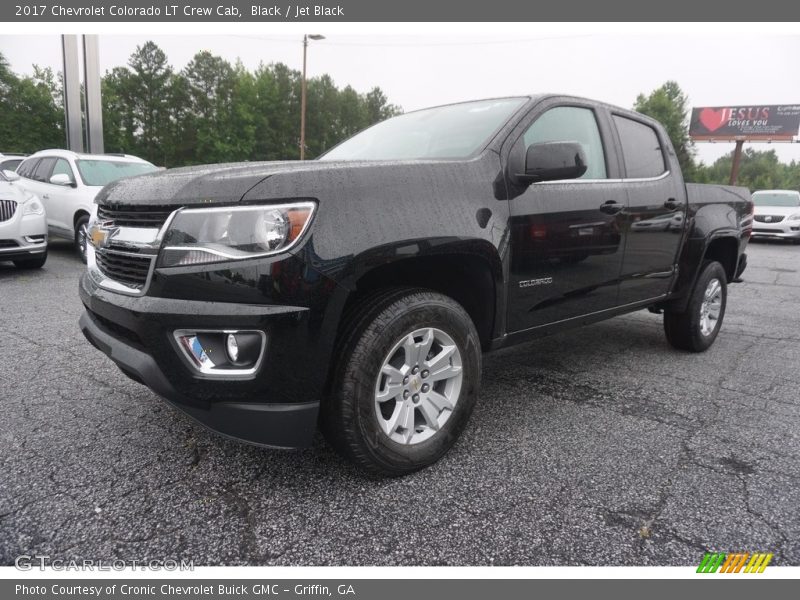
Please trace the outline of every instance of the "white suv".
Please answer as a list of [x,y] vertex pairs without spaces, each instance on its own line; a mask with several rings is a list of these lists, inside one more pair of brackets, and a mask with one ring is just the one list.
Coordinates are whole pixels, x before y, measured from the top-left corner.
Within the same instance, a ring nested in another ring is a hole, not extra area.
[[44,207],[35,195],[20,188],[17,182],[19,177],[13,172],[0,170],[0,261],[13,261],[18,268],[41,268],[47,259],[47,226]]
[[32,155],[22,162],[16,172],[21,176],[20,185],[39,197],[46,208],[47,223],[50,235],[73,240],[81,259],[86,263],[86,238],[87,226],[95,196],[105,185],[122,178],[159,170],[156,166],[135,156],[104,154],[81,154],[65,150],[43,150]]

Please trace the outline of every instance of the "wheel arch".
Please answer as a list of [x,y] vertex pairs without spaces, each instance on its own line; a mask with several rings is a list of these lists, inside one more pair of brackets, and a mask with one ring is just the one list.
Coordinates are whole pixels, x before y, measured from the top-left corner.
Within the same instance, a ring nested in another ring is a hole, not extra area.
[[714,260],[721,263],[726,273],[726,283],[730,283],[736,278],[740,257],[740,231],[725,228],[718,230],[704,238],[692,238],[688,239],[682,253],[678,278],[673,291],[673,298],[658,306],[672,312],[681,312],[686,309],[691,293],[694,288],[703,264],[707,260]]
[[496,248],[486,240],[474,239],[450,239],[430,241],[417,240],[374,249],[354,258],[348,265],[345,276],[341,281],[347,291],[338,327],[339,333],[346,324],[346,315],[362,300],[380,289],[395,287],[424,288],[444,294],[459,303],[470,316],[478,332],[482,346],[486,348],[494,336],[504,301],[504,291],[502,262]]
[[82,207],[76,210],[73,216],[72,222],[73,226],[73,231],[77,225],[78,220],[83,216],[91,217],[91,212]]

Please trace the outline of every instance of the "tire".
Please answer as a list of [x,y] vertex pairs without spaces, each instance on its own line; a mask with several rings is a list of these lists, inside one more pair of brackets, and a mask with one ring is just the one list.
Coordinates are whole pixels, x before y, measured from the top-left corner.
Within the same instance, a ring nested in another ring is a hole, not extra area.
[[[321,421],[323,433],[336,450],[369,474],[394,477],[417,471],[439,460],[455,442],[465,427],[475,404],[480,386],[481,352],[479,337],[469,316],[461,306],[449,297],[424,289],[396,289],[378,293],[360,303],[345,320],[344,332],[337,347],[340,359],[334,366],[332,393],[323,406]],[[424,356],[414,357],[428,349]]]
[[[686,311],[680,313],[664,312],[664,329],[668,341],[674,348],[694,352],[704,352],[714,343],[723,322],[727,300],[727,275],[721,264],[715,261],[705,261],[702,267],[689,300]],[[707,295],[710,301],[706,302]],[[717,317],[713,318],[714,313]]]
[[87,229],[89,220],[89,216],[85,214],[78,218],[75,224],[74,239],[75,248],[78,255],[84,264],[87,264],[86,247],[88,234]]
[[13,262],[16,267],[20,269],[37,269],[43,267],[46,262],[47,258],[47,250],[43,254],[35,258],[14,260]]

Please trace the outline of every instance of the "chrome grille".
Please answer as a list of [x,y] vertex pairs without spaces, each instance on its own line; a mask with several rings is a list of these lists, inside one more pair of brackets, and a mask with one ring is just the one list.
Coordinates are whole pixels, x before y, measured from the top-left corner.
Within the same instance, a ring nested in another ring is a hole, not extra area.
[[12,200],[0,200],[0,222],[6,221],[11,219],[14,215],[16,211],[17,207],[17,202]]
[[131,252],[108,249],[95,249],[95,261],[98,268],[106,277],[132,287],[140,289],[145,286],[154,255],[137,255]]
[[765,223],[778,223],[784,220],[784,216],[780,215],[755,215],[754,217],[755,221]]
[[98,205],[98,221],[105,221],[112,220],[115,226],[120,227],[159,228],[164,224],[171,213],[179,207],[175,206],[166,206],[156,205],[152,206],[144,205],[122,205],[115,204],[111,205]]

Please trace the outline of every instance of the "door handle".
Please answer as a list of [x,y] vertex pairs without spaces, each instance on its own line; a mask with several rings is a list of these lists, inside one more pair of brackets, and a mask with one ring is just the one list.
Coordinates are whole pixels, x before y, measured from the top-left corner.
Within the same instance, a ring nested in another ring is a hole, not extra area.
[[679,209],[683,207],[683,203],[679,202],[672,198],[670,198],[664,202],[664,207],[670,210],[675,210]]
[[606,214],[613,215],[623,210],[624,206],[614,200],[608,200],[599,207],[600,211]]
[[49,195],[48,194],[44,194],[43,196],[42,194],[42,199],[49,199]]

